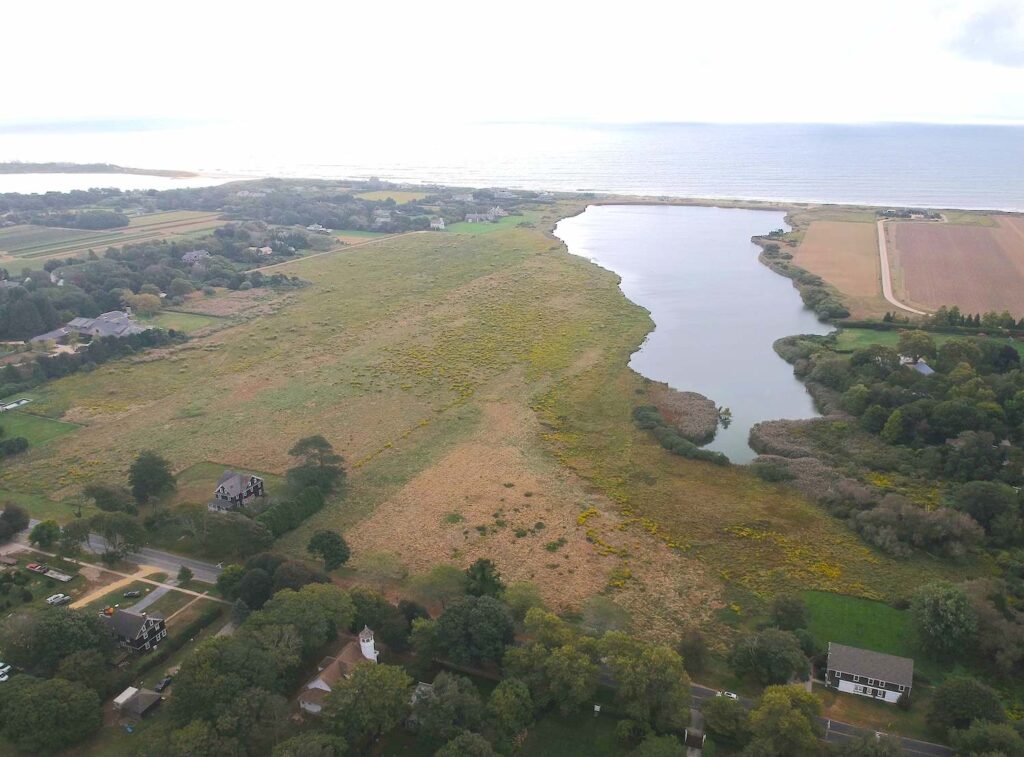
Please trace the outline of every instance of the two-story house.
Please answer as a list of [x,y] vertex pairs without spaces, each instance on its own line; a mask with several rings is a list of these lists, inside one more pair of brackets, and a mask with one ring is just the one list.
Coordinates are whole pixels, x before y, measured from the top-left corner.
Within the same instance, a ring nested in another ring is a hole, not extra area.
[[208,505],[209,509],[215,511],[224,511],[236,509],[253,497],[262,497],[265,492],[264,480],[257,476],[226,470],[219,480],[214,493],[214,498]]
[[828,648],[826,683],[842,691],[894,703],[904,694],[909,697],[913,682],[914,660],[830,642]]
[[120,645],[135,652],[146,652],[156,647],[167,635],[164,617],[157,613],[134,612],[130,610],[116,609],[101,614],[109,629],[116,637]]

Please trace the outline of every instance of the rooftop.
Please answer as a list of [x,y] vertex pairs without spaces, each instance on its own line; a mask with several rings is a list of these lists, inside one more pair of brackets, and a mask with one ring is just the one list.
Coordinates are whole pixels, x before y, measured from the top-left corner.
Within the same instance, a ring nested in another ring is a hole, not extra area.
[[830,642],[828,646],[828,669],[881,680],[910,688],[913,682],[914,661],[910,659]]

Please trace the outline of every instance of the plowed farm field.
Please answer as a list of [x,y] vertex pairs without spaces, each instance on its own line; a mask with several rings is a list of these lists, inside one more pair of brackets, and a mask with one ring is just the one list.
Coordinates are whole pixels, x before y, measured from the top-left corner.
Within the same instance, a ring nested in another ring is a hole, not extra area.
[[990,217],[996,222],[993,226],[968,226],[946,223],[906,222],[887,224],[890,242],[893,249],[892,262],[896,296],[911,304],[933,310],[943,305],[956,305],[966,312],[1008,311],[1018,317],[1024,315],[1024,216],[999,215]]
[[875,226],[872,222],[814,221],[808,227],[800,244],[793,253],[794,264],[819,276],[840,291],[854,318],[881,316],[889,309],[881,294],[879,258]]

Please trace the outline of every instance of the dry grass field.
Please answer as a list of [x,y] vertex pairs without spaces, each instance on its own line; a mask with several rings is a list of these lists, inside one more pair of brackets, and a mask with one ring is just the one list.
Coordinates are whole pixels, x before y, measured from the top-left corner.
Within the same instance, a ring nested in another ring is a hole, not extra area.
[[879,317],[892,308],[882,297],[880,278],[878,246],[873,215],[865,214],[866,222],[815,220],[809,224],[798,247],[793,252],[793,263],[819,276],[840,291],[854,318]]
[[892,259],[895,293],[910,303],[933,310],[943,305],[957,305],[966,312],[1009,311],[1016,317],[1024,316],[1024,216],[991,215],[992,225],[964,225],[949,223],[903,222],[886,224],[893,252]]
[[207,462],[281,475],[288,466],[287,448],[300,436],[323,433],[348,460],[350,491],[280,541],[277,548],[303,558],[310,534],[321,528],[340,529],[351,543],[357,577],[379,575],[383,564],[396,574],[417,573],[443,561],[463,566],[480,556],[493,557],[507,580],[533,580],[556,609],[580,608],[588,597],[604,593],[656,636],[672,639],[684,622],[714,623],[723,612],[742,618],[758,597],[791,588],[834,590],[881,598],[898,596],[936,569],[926,563],[893,561],[868,550],[844,527],[788,488],[762,482],[743,468],[723,468],[672,456],[631,422],[632,407],[648,403],[649,384],[626,367],[629,356],[651,327],[645,312],[624,300],[613,274],[567,252],[546,230],[576,207],[552,206],[533,228],[507,226],[485,236],[417,233],[291,263],[280,270],[310,281],[282,307],[168,350],[162,358],[117,362],[46,385],[33,394],[33,412],[85,425],[7,462],[0,475],[0,500],[13,499],[36,511],[61,514],[60,501],[90,482],[120,480],[139,449],[155,448],[190,480]]
[[398,204],[402,204],[427,197],[427,193],[414,191],[390,190],[381,190],[377,191],[364,192],[356,195],[357,198],[373,201],[381,201],[389,199],[393,199]]

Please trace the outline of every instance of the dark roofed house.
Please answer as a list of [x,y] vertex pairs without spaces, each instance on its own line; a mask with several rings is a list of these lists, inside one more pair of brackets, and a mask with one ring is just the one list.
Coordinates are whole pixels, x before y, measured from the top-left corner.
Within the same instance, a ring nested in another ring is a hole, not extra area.
[[904,694],[909,694],[913,683],[914,660],[830,642],[828,648],[826,683],[842,691],[894,703]]
[[117,637],[119,645],[137,652],[144,652],[155,648],[167,635],[165,623],[163,616],[157,613],[140,613],[129,610],[115,609],[114,611],[101,613],[101,617],[107,624],[109,629]]
[[181,258],[183,262],[189,265],[193,265],[202,261],[211,256],[210,252],[204,249],[199,249],[184,253]]
[[243,505],[249,499],[253,497],[262,497],[266,493],[263,479],[257,476],[238,472],[231,470],[226,470],[220,478],[214,493],[214,498],[208,505],[208,509],[216,511],[223,511],[232,510]]

